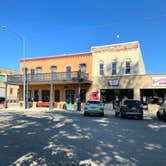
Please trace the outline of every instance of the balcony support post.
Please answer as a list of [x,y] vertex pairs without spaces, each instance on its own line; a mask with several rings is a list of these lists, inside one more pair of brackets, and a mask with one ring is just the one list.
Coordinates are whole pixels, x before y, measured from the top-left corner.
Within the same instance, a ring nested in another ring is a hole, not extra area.
[[51,77],[50,88],[50,98],[49,111],[53,111],[54,106],[53,101],[53,75],[51,73]]

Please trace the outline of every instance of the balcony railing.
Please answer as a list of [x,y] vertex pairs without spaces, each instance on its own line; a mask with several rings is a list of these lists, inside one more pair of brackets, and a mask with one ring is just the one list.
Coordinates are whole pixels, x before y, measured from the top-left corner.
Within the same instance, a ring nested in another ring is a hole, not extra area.
[[[62,73],[50,73],[34,74],[28,74],[26,75],[26,79],[29,84],[34,83],[50,83],[51,81],[56,82],[62,83],[65,82],[78,82],[80,80],[82,82],[90,81],[89,80],[89,74],[81,72],[74,72],[66,73],[68,72],[64,72]],[[8,75],[7,78],[7,83],[10,84],[23,84],[24,79],[24,75]]]

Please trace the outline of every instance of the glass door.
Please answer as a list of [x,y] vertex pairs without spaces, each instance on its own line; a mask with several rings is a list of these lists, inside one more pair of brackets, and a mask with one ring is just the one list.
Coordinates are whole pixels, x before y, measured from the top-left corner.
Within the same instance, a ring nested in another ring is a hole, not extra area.
[[75,91],[73,90],[66,90],[66,102],[67,110],[74,110],[74,105],[75,95]]

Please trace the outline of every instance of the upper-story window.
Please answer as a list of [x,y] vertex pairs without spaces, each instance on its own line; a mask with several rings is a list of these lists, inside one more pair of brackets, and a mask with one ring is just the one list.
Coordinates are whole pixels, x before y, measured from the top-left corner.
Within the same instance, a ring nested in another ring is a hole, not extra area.
[[5,76],[4,75],[0,75],[0,83],[4,82],[5,80]]
[[115,61],[113,61],[111,65],[111,73],[112,75],[116,75],[117,73],[117,62]]
[[37,67],[36,70],[37,74],[41,74],[42,72],[42,67]]
[[126,74],[132,74],[132,61],[130,59],[125,61],[125,66],[124,70],[126,71],[124,71],[125,73]]
[[66,69],[66,71],[67,73],[71,73],[71,66],[67,66]]
[[35,75],[35,70],[33,69],[31,69],[31,75]]
[[51,66],[51,73],[56,73],[57,71],[57,66]]
[[81,63],[80,66],[80,71],[86,73],[86,64],[85,63]]
[[103,76],[104,74],[104,65],[103,61],[100,61],[99,64],[99,76]]

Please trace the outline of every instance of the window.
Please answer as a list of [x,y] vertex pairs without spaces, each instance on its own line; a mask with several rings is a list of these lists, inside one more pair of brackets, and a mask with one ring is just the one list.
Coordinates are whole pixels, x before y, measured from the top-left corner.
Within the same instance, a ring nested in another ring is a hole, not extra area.
[[37,75],[37,79],[41,79],[42,67],[37,67],[36,69]]
[[85,63],[81,63],[80,66],[80,71],[86,73],[86,64]]
[[71,66],[67,66],[66,69],[67,76],[66,74],[67,78],[65,79],[70,80],[71,78]]
[[112,65],[111,68],[112,66],[111,70],[112,69],[111,73],[113,74],[111,75],[116,75],[117,73],[117,62],[115,60],[113,63],[112,61]]
[[33,80],[34,79],[35,71],[34,69],[31,69],[31,80]]
[[103,76],[104,74],[104,65],[103,61],[100,61],[99,64],[99,76]]
[[55,102],[59,102],[60,100],[60,90],[55,90]]
[[42,93],[42,101],[45,102],[49,102],[50,100],[50,91],[48,90],[43,90]]
[[42,72],[42,67],[38,67],[36,68],[37,74],[41,74]]
[[5,76],[4,75],[0,75],[0,83],[4,82],[5,80]]
[[39,92],[40,91],[36,90],[34,92],[34,100],[35,102],[39,101]]
[[34,75],[35,74],[35,70],[33,69],[31,69],[31,75]]
[[56,73],[57,71],[57,66],[51,66],[51,73]]
[[132,72],[132,64],[131,60],[126,60],[125,63],[125,74],[131,74]]
[[10,94],[14,93],[13,92],[13,88],[10,88]]

